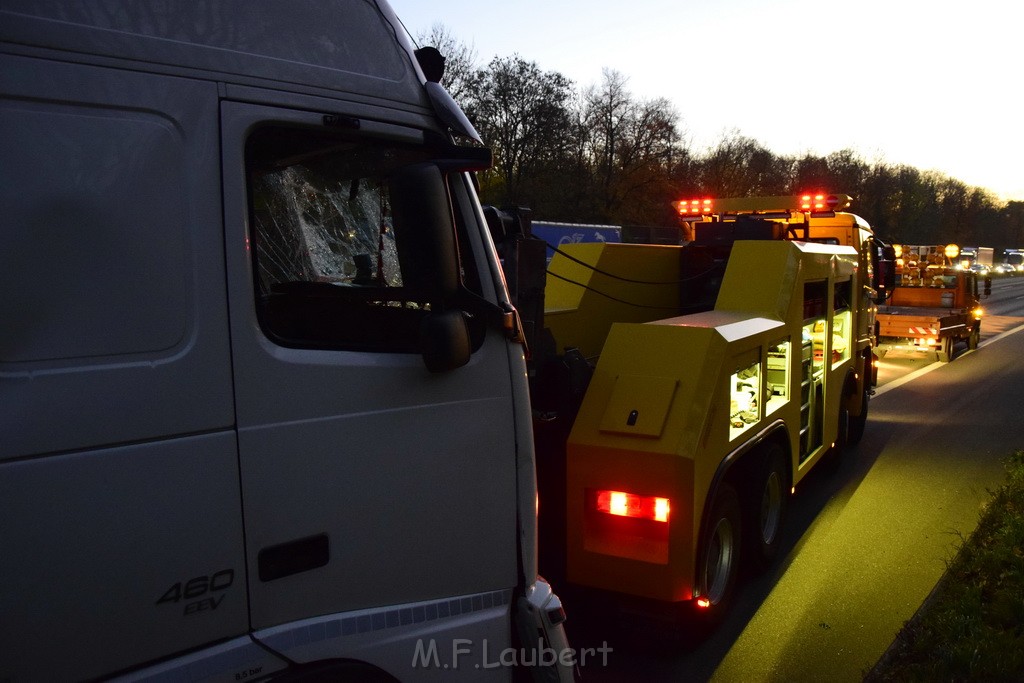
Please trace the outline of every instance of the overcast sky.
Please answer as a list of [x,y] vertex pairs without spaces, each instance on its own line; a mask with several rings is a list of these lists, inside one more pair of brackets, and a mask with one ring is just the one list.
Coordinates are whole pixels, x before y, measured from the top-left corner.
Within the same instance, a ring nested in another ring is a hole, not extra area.
[[603,68],[618,71],[628,79],[628,89],[636,99],[669,98],[680,114],[680,129],[699,153],[734,129],[780,155],[825,154],[849,147],[864,159],[939,171],[973,186],[988,188],[1001,199],[1024,200],[1024,73],[1024,2],[1018,0],[669,0],[508,0],[499,3],[474,0],[389,0],[414,37],[427,32],[435,22],[443,24],[455,38],[475,49],[481,67],[494,57],[518,54],[546,71],[557,71],[582,87],[601,84]]

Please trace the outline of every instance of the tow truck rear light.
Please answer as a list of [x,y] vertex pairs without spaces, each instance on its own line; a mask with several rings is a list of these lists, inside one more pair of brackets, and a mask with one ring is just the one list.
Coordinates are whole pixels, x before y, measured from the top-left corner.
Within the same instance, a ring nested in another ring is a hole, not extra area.
[[691,216],[698,216],[711,214],[713,210],[712,199],[705,199],[701,200],[695,199],[693,200],[681,200],[672,203],[680,215]]
[[794,211],[807,212],[814,216],[825,216],[847,209],[853,200],[849,195],[815,192],[784,196],[687,199],[675,201],[671,203],[679,215],[685,218],[695,218],[719,215],[757,214],[771,218],[789,218],[789,214]]
[[598,511],[617,516],[646,519],[658,522],[668,522],[670,510],[670,503],[668,498],[649,496],[642,496],[620,491],[601,490],[597,492],[596,506]]
[[800,209],[808,211],[824,211],[827,207],[825,202],[826,196],[823,194],[816,194],[814,195],[806,194],[801,196],[800,205]]
[[[670,508],[670,498],[642,495],[620,490],[596,489],[586,489],[584,494],[583,535],[583,549],[588,552],[663,565],[669,562]],[[679,532],[685,532],[685,519],[677,516],[685,513],[684,508],[676,511]]]

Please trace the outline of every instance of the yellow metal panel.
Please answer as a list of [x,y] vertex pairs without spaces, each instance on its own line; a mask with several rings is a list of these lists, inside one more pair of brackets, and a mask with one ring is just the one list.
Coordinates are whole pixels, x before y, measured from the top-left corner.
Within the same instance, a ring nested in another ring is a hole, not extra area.
[[783,320],[787,318],[794,296],[803,296],[796,286],[801,266],[800,251],[796,243],[785,241],[739,241],[732,249],[721,289],[715,306],[716,310],[756,312],[768,318]]
[[830,277],[849,278],[858,268],[858,253],[853,247],[789,241],[768,242],[760,241],[740,241],[734,245],[715,307],[719,311],[759,312],[763,317],[779,320],[788,320],[795,307],[802,305],[802,288],[798,286],[801,281],[824,280]]
[[545,296],[545,324],[554,336],[557,350],[576,346],[587,358],[599,355],[612,324],[616,322],[645,322],[673,315],[679,311],[680,246],[582,243],[560,247],[566,253],[589,265],[581,265],[557,252],[549,264]]
[[[660,325],[618,323],[613,326],[575,422],[570,440],[652,452],[677,453],[681,439],[701,428],[705,412],[700,405],[708,400],[698,390],[707,365],[712,364],[720,350],[709,348],[716,336],[714,330]],[[669,404],[665,424],[658,437],[643,442],[619,432],[602,432],[606,413],[610,409],[619,376],[639,376],[673,384],[678,397]],[[687,422],[694,418],[698,420],[696,426]]]
[[614,385],[600,424],[600,431],[648,437],[660,437],[678,384],[677,380],[671,377],[628,375],[618,375],[615,380]]
[[[671,602],[690,599],[693,580],[693,510],[687,503],[693,499],[693,469],[691,461],[663,454],[641,453],[595,445],[571,445],[567,469],[568,486],[567,493],[568,514],[566,543],[568,579],[573,583]],[[587,493],[600,489],[627,491],[640,495],[663,496],[673,502],[669,519],[668,563],[645,561],[588,550],[587,536],[594,536],[594,511],[587,509]]]
[[[649,322],[653,325],[670,325],[692,327],[714,328],[727,340],[748,336],[759,332],[777,328],[781,325],[779,321],[761,317],[753,316],[749,313],[740,311],[718,310],[712,310]],[[746,330],[732,333],[731,330]]]
[[580,264],[560,253],[555,253],[548,268],[549,273],[556,273],[559,277],[547,277],[545,292],[545,313],[577,309],[593,274],[593,269],[599,261],[604,247],[603,243],[580,243],[572,245],[561,245],[559,249],[590,266]]

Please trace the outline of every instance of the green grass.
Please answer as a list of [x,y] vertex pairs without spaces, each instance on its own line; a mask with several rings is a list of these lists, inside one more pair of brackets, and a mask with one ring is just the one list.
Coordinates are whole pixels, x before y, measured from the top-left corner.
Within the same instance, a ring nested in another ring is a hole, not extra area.
[[993,495],[982,513],[977,530],[960,547],[935,590],[915,616],[907,622],[888,651],[863,680],[869,683],[888,681],[910,682],[955,681],[1024,681],[1024,451],[1017,451],[1006,462],[1007,480]]

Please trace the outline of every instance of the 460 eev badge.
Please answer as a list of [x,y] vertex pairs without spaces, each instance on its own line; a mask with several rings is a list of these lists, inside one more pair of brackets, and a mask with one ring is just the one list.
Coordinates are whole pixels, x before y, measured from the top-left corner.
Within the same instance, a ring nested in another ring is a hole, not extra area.
[[225,597],[223,593],[218,597],[202,597],[208,594],[224,591],[232,585],[234,577],[234,570],[229,568],[214,573],[208,576],[201,576],[192,578],[184,582],[177,582],[167,589],[155,604],[170,603],[177,604],[184,600],[189,601],[184,604],[183,614],[187,615],[196,613],[201,611],[217,609]]

